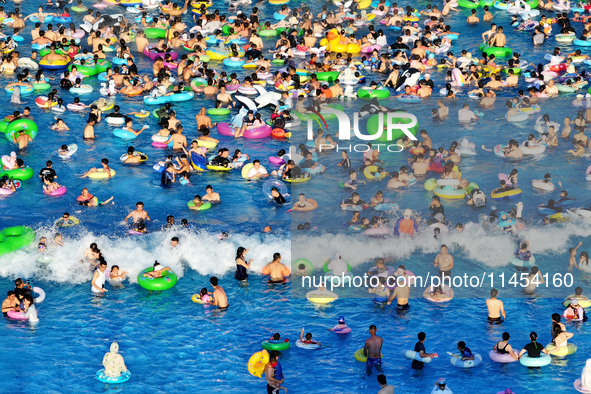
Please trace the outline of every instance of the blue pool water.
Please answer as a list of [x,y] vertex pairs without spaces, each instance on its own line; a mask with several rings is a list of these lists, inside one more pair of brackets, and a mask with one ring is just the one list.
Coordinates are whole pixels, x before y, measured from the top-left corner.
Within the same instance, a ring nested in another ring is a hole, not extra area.
[[[588,326],[566,325],[579,351],[540,370],[529,370],[516,363],[504,366],[491,362],[486,355],[505,330],[512,334],[511,344],[518,349],[526,343],[529,331],[537,331],[542,344],[550,342],[550,314],[563,311],[560,302],[572,289],[552,285],[537,290],[536,297],[524,298],[520,289],[507,284],[500,290],[509,319],[501,326],[487,326],[484,300],[491,286],[459,289],[452,303],[436,306],[421,298],[422,289],[411,291],[411,311],[401,313],[374,305],[364,289],[338,289],[341,299],[323,308],[306,302],[299,278],[285,285],[271,286],[259,275],[251,275],[248,287],[239,286],[233,278],[235,250],[239,246],[249,248],[255,274],[279,251],[286,263],[308,257],[318,268],[338,251],[352,264],[354,274],[363,274],[376,257],[389,256],[391,265],[403,264],[419,276],[436,273],[431,264],[442,242],[448,244],[456,262],[455,274],[510,276],[516,271],[507,263],[519,239],[528,239],[542,273],[565,275],[568,262],[567,249],[583,241],[580,251],[590,249],[591,226],[583,220],[543,228],[535,207],[558,194],[534,192],[528,181],[549,172],[577,201],[576,206],[590,206],[589,187],[583,176],[590,159],[570,157],[566,141],[544,155],[512,163],[484,151],[471,158],[463,158],[460,166],[465,177],[476,182],[488,194],[498,184],[497,174],[518,167],[525,218],[531,225],[516,237],[484,231],[476,222],[480,210],[466,207],[463,201],[443,201],[447,219],[468,225],[464,234],[452,233],[436,241],[429,232],[410,239],[373,239],[348,231],[341,225],[352,215],[337,208],[341,200],[349,195],[335,185],[348,177],[337,165],[339,154],[320,155],[319,161],[327,167],[326,173],[292,189],[292,194],[304,193],[319,202],[320,209],[303,215],[270,205],[261,190],[262,182],[246,182],[237,174],[194,174],[191,185],[162,189],[151,165],[165,157],[165,151],[151,148],[150,135],[157,131],[155,119],[133,120],[136,126],[147,124],[151,127],[132,143],[150,158],[143,166],[122,166],[118,160],[129,144],[112,136],[112,128],[103,123],[96,128],[97,140],[88,144],[81,139],[86,116],[70,112],[60,115],[73,130],[63,133],[49,130],[55,114],[35,108],[32,96],[22,98],[31,108],[41,131],[32,146],[19,155],[37,171],[51,158],[61,183],[69,188],[64,198],[44,197],[38,180],[29,180],[15,195],[0,199],[1,227],[24,224],[35,228],[39,236],[53,236],[52,222],[66,210],[80,219],[83,226],[60,230],[67,240],[63,248],[50,247],[50,256],[42,259],[33,247],[0,257],[0,290],[8,291],[16,277],[31,278],[47,292],[47,299],[38,307],[40,322],[36,325],[6,320],[0,326],[0,347],[6,350],[0,362],[0,392],[88,392],[109,391],[144,392],[262,392],[265,382],[249,375],[246,366],[249,356],[260,349],[260,343],[277,331],[294,342],[303,327],[322,343],[322,350],[308,351],[294,347],[281,358],[288,388],[294,393],[377,392],[376,376],[364,377],[364,366],[353,359],[352,353],[363,345],[369,324],[376,324],[384,342],[384,369],[390,383],[403,393],[429,393],[436,379],[444,376],[455,393],[495,393],[510,387],[517,393],[540,391],[550,387],[555,391],[573,392],[572,382],[579,376],[591,344]],[[437,146],[448,147],[451,141],[466,137],[478,147],[483,144],[490,148],[513,137],[522,142],[533,129],[536,116],[519,125],[504,121],[504,98],[514,94],[501,90],[496,105],[471,129],[456,125],[456,111],[465,102],[450,103],[450,120],[440,123],[429,117],[438,95],[419,105],[403,105],[390,99],[382,103],[392,108],[403,108],[416,115]],[[90,242],[97,242],[107,261],[130,272],[131,281],[122,289],[111,288],[104,299],[90,295],[91,272],[79,261]],[[366,201],[380,189],[403,208],[410,207],[427,219],[432,193],[424,191],[421,178],[417,184],[404,191],[386,192],[385,182],[372,182],[358,191]],[[103,384],[93,378],[112,340],[117,340],[133,378],[121,387]],[[173,268],[181,279],[173,289],[153,295],[136,284],[135,275],[155,260]],[[551,39],[541,48],[531,48],[529,34],[508,31],[508,15],[494,10],[496,24],[504,24],[510,46],[536,65],[557,44]],[[232,306],[224,313],[191,302],[190,296],[206,286],[210,275],[218,275]],[[242,150],[267,165],[266,159],[288,144],[280,141],[237,141],[221,136],[220,146]],[[421,372],[413,372],[400,351],[413,348],[418,331],[427,332],[427,350],[441,355]],[[452,51],[475,50],[487,25],[463,26],[468,10],[448,18],[453,30],[463,33]],[[147,236],[131,237],[120,222],[140,199],[153,219]],[[470,348],[483,356],[484,362],[472,371],[452,368],[445,352],[454,351],[457,340],[465,340]],[[212,102],[197,96],[195,100],[174,105],[189,139],[196,136],[194,116],[201,106],[210,107]],[[187,211],[185,203],[196,194],[203,194],[208,183],[222,196],[222,203],[203,213]],[[561,124],[564,116],[575,117],[571,95],[542,102],[542,111]],[[98,163],[107,156],[118,173],[112,181],[93,181],[75,177]],[[74,201],[83,186],[102,199],[114,195],[116,204],[98,208],[81,208]],[[343,338],[326,331],[343,314],[354,332]],[[406,164],[408,153],[381,154],[388,171]],[[193,228],[160,230],[169,214],[189,220]],[[78,143],[79,149],[73,160],[61,161],[56,152],[61,144]],[[124,113],[144,108],[141,98],[116,97]],[[574,271],[573,284],[589,291],[591,275]],[[270,18],[276,7],[259,2],[262,20]],[[98,98],[98,80],[90,78],[96,92],[80,98],[88,104]],[[294,226],[309,221],[317,230],[296,233]],[[149,70],[151,63],[140,54],[135,59],[141,71]],[[360,102],[343,102],[348,114],[360,108]],[[438,91],[443,85],[443,72],[432,72]],[[179,236],[182,244],[174,250],[168,247],[172,236]],[[488,202],[505,211],[515,202]],[[59,92],[67,105],[75,97],[66,92]],[[355,168],[360,165],[360,153],[350,155]],[[2,155],[14,148],[1,139]],[[25,14],[33,11],[37,4],[22,4]],[[226,242],[218,239],[221,230],[232,234]],[[302,140],[305,127],[299,127],[294,142]],[[273,233],[261,236],[262,227],[272,225]],[[30,47],[26,42],[18,50],[26,57]],[[6,103],[5,114],[22,107]],[[12,81],[12,77],[0,76],[0,85]],[[328,132],[334,133],[336,123],[328,123]],[[1,99],[8,103],[9,95],[1,91]],[[311,8],[318,13],[321,4],[313,3]],[[30,24],[22,35],[29,38]],[[575,48],[557,45],[567,52]],[[231,69],[243,77],[246,71]],[[107,13],[121,12],[113,6]],[[264,40],[269,48],[275,41]]]

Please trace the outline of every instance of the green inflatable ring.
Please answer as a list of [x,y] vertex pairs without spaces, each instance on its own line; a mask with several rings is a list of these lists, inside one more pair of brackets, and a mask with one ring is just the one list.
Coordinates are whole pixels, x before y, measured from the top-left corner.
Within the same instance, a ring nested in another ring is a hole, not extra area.
[[309,275],[314,271],[314,267],[312,263],[308,260],[302,258],[297,260],[292,263],[292,268],[293,266],[292,272],[299,272],[299,265],[304,265],[307,272],[307,275]]
[[152,112],[153,117],[156,117],[154,118],[159,119],[159,117],[158,113],[159,109],[154,109]]
[[271,63],[275,65],[283,65],[285,64],[285,60],[283,59],[273,59]]
[[20,180],[27,180],[31,178],[34,174],[34,173],[33,169],[29,167],[25,167],[25,168],[0,171],[0,177],[4,176],[8,176],[9,179]]
[[229,25],[224,25],[222,28],[222,34],[225,36],[229,36],[230,34],[230,29],[233,28]]
[[93,76],[97,74],[98,74],[97,67],[96,65],[89,66],[85,65],[77,64],[71,64],[68,66],[68,70],[71,71],[73,66],[76,66],[78,72],[79,72],[85,76]]
[[514,74],[516,75],[520,75],[522,70],[521,69],[520,67],[515,67],[511,68],[503,69],[503,72],[507,75],[509,70],[513,70]]
[[269,29],[259,30],[258,35],[261,37],[274,37],[279,35],[279,33],[277,30]]
[[149,272],[153,272],[153,266],[145,269],[138,274],[137,280],[139,285],[144,288],[148,290],[158,291],[170,289],[170,288],[174,287],[178,280],[177,275],[171,270],[166,270],[161,278],[156,278],[144,277],[143,274]]
[[165,38],[166,36],[166,31],[165,29],[155,28],[145,28],[144,31],[146,38],[151,39],[156,39]]
[[88,10],[89,9],[85,7],[73,6],[71,8],[72,11],[77,12],[87,12]]
[[495,57],[506,58],[511,57],[513,52],[511,48],[507,47],[489,47],[484,44],[484,43],[479,46],[479,50],[489,56],[491,55],[495,55]]
[[6,129],[9,123],[6,119],[2,119],[1,121],[0,119],[0,132],[5,133],[6,131]]
[[[46,48],[39,50],[39,55],[41,58],[50,53],[50,49],[46,47]],[[57,54],[67,55],[67,52],[60,48],[59,48],[54,52]]]
[[539,1],[537,0],[528,0],[524,2],[529,5],[531,8],[532,9],[536,9],[538,7],[539,3]]
[[210,108],[206,110],[208,114],[213,115],[222,116],[230,114],[230,109],[226,108]]
[[281,351],[286,350],[290,348],[290,342],[288,341],[275,342],[271,342],[267,340],[261,343],[262,348],[272,352],[272,350]]
[[[378,114],[376,114],[371,116],[368,120],[366,124],[367,132],[368,135],[372,135],[377,134],[378,130],[379,122]],[[388,140],[387,134],[383,132],[381,136],[376,140],[383,142],[391,142],[395,140],[400,138],[406,134],[401,130],[396,129],[392,131],[392,138]],[[405,117],[399,118],[392,118],[392,122],[395,123],[407,124],[411,123],[411,120]],[[417,118],[417,124],[410,129],[411,134],[416,135],[419,129],[419,123]],[[385,127],[387,121],[385,117],[383,119],[383,127]],[[400,112],[401,115],[408,113],[406,112]]]
[[493,6],[495,0],[479,0],[479,6],[483,7],[486,6]]
[[[211,208],[211,203],[209,202],[204,202],[198,209],[198,211],[202,211],[207,210]],[[187,206],[190,207],[194,207],[195,205],[194,201],[192,200],[187,202]]]
[[23,226],[15,226],[11,227],[8,227],[0,231],[0,256],[17,250],[32,243],[35,239],[35,232],[31,228]]
[[35,122],[27,119],[20,119],[12,122],[7,125],[4,132],[8,141],[13,142],[12,135],[19,132],[20,130],[24,130],[25,134],[29,135],[33,139],[35,138],[38,132],[38,127]]
[[471,1],[467,0],[458,0],[457,2],[459,7],[470,9],[475,9],[479,7],[480,5],[479,3],[475,3]]
[[316,73],[317,79],[320,81],[324,81],[333,82],[338,78],[339,72],[337,71],[328,71],[326,72],[322,72]]
[[367,88],[363,87],[357,90],[357,97],[362,98],[375,98],[382,99],[386,98],[390,96],[390,92],[387,87],[386,89],[385,87],[372,90],[371,88]]
[[46,90],[51,88],[51,86],[50,84],[46,82],[41,82],[43,83],[34,83],[32,84],[33,88],[35,91],[42,90]]
[[[328,263],[329,265],[330,260],[326,260],[328,261],[325,261],[322,267],[323,272],[326,273],[330,271],[328,268]],[[352,269],[350,264],[351,263],[347,262],[348,271],[351,272]]]
[[111,65],[110,61],[106,60],[102,59],[104,60],[99,60],[99,61],[95,66],[95,67],[97,74],[108,71],[106,70],[111,67]]

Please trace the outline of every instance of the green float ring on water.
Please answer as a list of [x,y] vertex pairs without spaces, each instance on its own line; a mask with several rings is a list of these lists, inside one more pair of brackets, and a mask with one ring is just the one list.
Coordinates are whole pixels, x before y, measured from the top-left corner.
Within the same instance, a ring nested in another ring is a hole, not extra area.
[[270,29],[259,30],[258,35],[261,37],[274,37],[279,35],[280,34],[278,30]]
[[166,36],[166,31],[165,29],[155,28],[145,28],[144,31],[146,38],[150,39],[154,39],[165,38]]
[[96,72],[97,74],[108,71],[106,70],[111,67],[111,65],[110,61],[106,60],[99,60],[99,61],[95,66]]
[[524,2],[530,6],[532,10],[537,8],[539,4],[539,1],[537,0],[528,0]]
[[177,275],[171,270],[166,270],[161,278],[148,278],[143,276],[144,273],[150,272],[154,271],[152,266],[141,271],[137,278],[138,284],[142,287],[148,290],[158,291],[170,289],[170,288],[174,287],[178,280]]
[[230,34],[230,29],[233,28],[229,25],[224,25],[222,28],[222,34],[225,36],[229,36]]
[[480,5],[479,3],[475,3],[471,1],[467,0],[457,0],[458,6],[459,6],[463,8],[474,9],[478,8]]
[[382,88],[374,89],[362,87],[362,88],[358,89],[357,92],[357,96],[360,98],[386,98],[390,96],[390,92],[387,87]]
[[271,63],[275,65],[283,65],[285,64],[285,60],[283,59],[273,59]]
[[98,74],[97,67],[97,65],[87,66],[88,65],[75,64],[71,64],[68,66],[68,70],[71,71],[73,66],[76,66],[78,72],[79,72],[85,76],[93,76],[97,74]]
[[286,350],[290,348],[290,342],[288,341],[276,342],[271,342],[267,340],[261,343],[262,348],[272,352],[272,350],[281,351]]
[[[368,120],[366,124],[367,132],[368,135],[372,135],[377,134],[378,130],[379,122],[379,116],[383,116],[383,128],[385,128],[387,121],[386,117],[382,114],[376,114],[371,116]],[[398,129],[392,130],[392,138],[390,139],[387,138],[387,134],[384,130],[381,135],[377,140],[383,142],[391,142],[395,140],[400,138],[405,135],[403,131]],[[411,123],[411,119],[404,117],[399,118],[392,118],[392,122],[396,123],[407,124]],[[417,124],[408,130],[412,133],[410,134],[417,135],[419,128],[419,123],[417,118]],[[400,116],[408,113],[406,112],[400,112]]]
[[322,72],[316,73],[317,79],[320,81],[324,81],[333,82],[338,78],[339,72],[337,71],[328,71],[326,72]]
[[33,140],[35,138],[38,132],[38,127],[35,122],[27,119],[20,119],[9,123],[6,127],[4,131],[6,137],[8,141],[13,142],[13,137],[12,139],[13,134],[17,133],[23,129],[25,134],[30,136]]
[[511,57],[513,52],[511,48],[507,47],[490,47],[483,43],[479,46],[479,50],[489,56],[491,55],[495,55],[495,57],[506,58]]
[[[39,51],[39,55],[41,59],[43,57],[50,53],[50,49],[46,47],[47,48],[40,49]],[[59,48],[55,51],[56,54],[67,55],[69,55],[63,49]]]
[[314,267],[311,261],[307,260],[308,259],[300,258],[302,259],[298,259],[292,263],[293,268],[291,272],[298,272],[299,270],[299,265],[303,264],[304,265],[308,275],[309,275],[314,271]]
[[20,169],[16,169],[1,171],[0,173],[0,177],[4,176],[8,176],[9,179],[18,180],[27,180],[31,178],[34,174],[34,173],[33,169],[29,167],[27,167]]
[[11,227],[8,227],[0,231],[0,256],[17,250],[32,243],[35,239],[35,232],[31,228],[24,226],[15,226]]
[[208,114],[213,115],[222,116],[230,114],[230,109],[226,108],[210,108],[206,110]]
[[42,83],[32,83],[33,88],[35,91],[46,90],[51,88],[51,86],[49,83],[45,82],[40,82]]
[[[199,207],[198,211],[202,211],[207,210],[211,208],[211,203],[209,202],[205,202]],[[193,200],[187,202],[187,206],[190,208],[195,206],[195,204]]]

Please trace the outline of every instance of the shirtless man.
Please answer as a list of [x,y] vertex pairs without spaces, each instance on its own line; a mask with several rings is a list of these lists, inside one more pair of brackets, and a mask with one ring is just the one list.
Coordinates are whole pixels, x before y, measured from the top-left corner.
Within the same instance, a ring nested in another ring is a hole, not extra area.
[[218,124],[216,122],[212,124],[211,122],[211,118],[206,115],[206,108],[202,107],[200,111],[196,116],[197,129],[201,129],[202,125],[210,129],[211,129]]
[[95,137],[94,130],[94,126],[97,122],[97,118],[94,116],[89,116],[88,122],[85,127],[84,130],[84,139],[94,139]]
[[124,222],[127,223],[128,219],[132,218],[134,224],[142,223],[142,222],[151,220],[147,212],[145,211],[144,210],[144,206],[143,202],[137,202],[136,205],[136,209],[132,211],[124,218]]
[[140,30],[137,35],[135,39],[136,46],[138,52],[142,53],[144,49],[149,43],[148,39],[146,38],[144,33]]
[[374,366],[378,372],[383,373],[383,370],[381,366],[381,350],[383,343],[383,339],[376,335],[377,327],[374,325],[370,325],[369,330],[370,338],[366,340],[364,345],[363,354],[367,357],[366,366],[366,371],[367,375],[371,375]]
[[493,35],[490,39],[489,44],[489,46],[494,47],[504,47],[506,44],[506,37],[503,33],[503,27],[501,26],[497,28],[497,33]]
[[213,202],[217,202],[221,201],[221,199],[219,193],[213,191],[213,187],[211,185],[207,185],[206,188],[206,195],[203,196],[202,199],[208,201]]
[[468,16],[467,20],[466,20],[468,24],[478,24],[480,21],[476,14],[476,10],[474,9],[471,10],[471,14],[472,15]]
[[390,296],[387,302],[387,305],[390,305],[395,298],[397,298],[397,309],[401,310],[405,310],[411,307],[408,302],[411,284],[409,278],[406,274],[405,266],[400,265],[395,273],[396,277],[396,287]]
[[446,107],[441,99],[438,99],[437,102],[438,107],[437,112],[437,116],[440,120],[445,119],[448,117],[449,113],[449,107]]
[[506,320],[506,314],[504,308],[503,302],[497,298],[498,294],[498,290],[493,288],[490,292],[491,299],[486,300],[486,304],[488,311],[488,322],[491,324],[498,324],[502,323],[505,318]]
[[283,275],[283,271],[287,268],[281,261],[281,253],[274,253],[272,262],[266,265],[265,270],[269,272],[270,279],[270,283],[283,283],[285,280]]
[[451,278],[451,271],[454,266],[454,259],[452,255],[448,253],[448,249],[446,245],[442,245],[440,249],[440,253],[436,257],[433,264],[435,267],[439,267],[439,274],[444,280],[446,276]]
[[217,306],[221,310],[227,309],[229,306],[226,293],[222,287],[218,285],[218,277],[211,277],[210,282],[214,289],[213,296],[213,301],[211,305]]
[[417,158],[417,159],[411,166],[412,170],[415,175],[425,175],[427,172],[430,165],[430,164],[429,160],[425,160],[424,155],[423,153],[420,153]]
[[13,142],[19,146],[19,149],[23,149],[27,147],[29,143],[33,141],[33,140],[29,135],[24,133],[24,130],[19,130],[18,133],[18,137],[13,134],[12,133]]
[[14,291],[10,290],[7,294],[7,299],[3,300],[1,310],[2,308],[2,312],[6,317],[8,311],[20,311],[20,304],[17,300]]

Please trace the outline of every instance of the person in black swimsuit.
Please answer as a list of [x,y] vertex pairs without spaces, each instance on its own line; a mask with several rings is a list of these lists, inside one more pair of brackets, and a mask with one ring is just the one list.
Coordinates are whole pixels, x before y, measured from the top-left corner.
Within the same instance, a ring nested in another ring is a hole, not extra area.
[[247,280],[248,276],[247,269],[249,269],[253,261],[251,258],[247,263],[245,256],[249,250],[243,247],[238,247],[236,257],[235,259],[236,263],[236,268],[235,279],[240,280],[238,281],[243,281]]
[[493,350],[497,352],[499,354],[509,354],[516,360],[518,360],[516,353],[508,342],[510,338],[510,334],[508,332],[504,332],[502,335],[502,341],[497,342],[493,348]]

